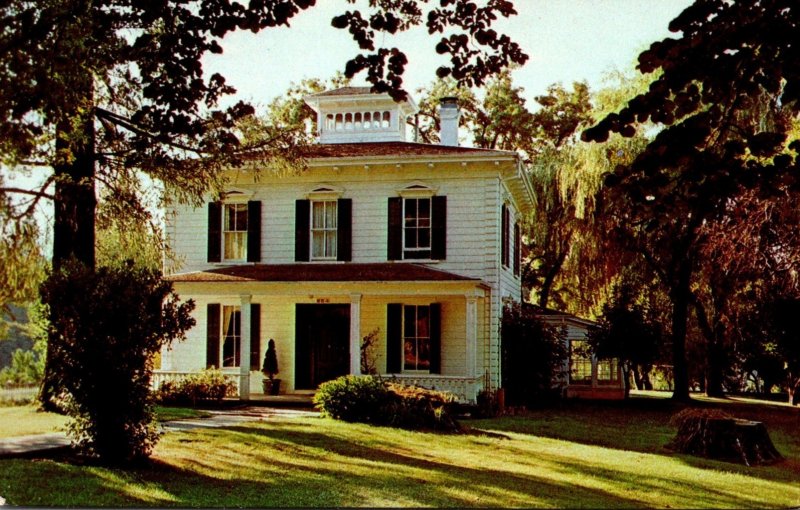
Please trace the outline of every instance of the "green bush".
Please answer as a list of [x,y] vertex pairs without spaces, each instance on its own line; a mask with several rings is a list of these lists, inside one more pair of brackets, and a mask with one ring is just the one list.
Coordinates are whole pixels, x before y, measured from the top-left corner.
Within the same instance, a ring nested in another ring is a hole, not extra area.
[[324,416],[351,422],[359,422],[413,429],[459,430],[459,426],[452,413],[452,406],[455,402],[454,397],[448,393],[407,386],[395,383],[389,383],[372,376],[357,376],[347,375],[322,384],[314,397],[314,402]]
[[49,327],[48,364],[49,376],[71,419],[69,432],[79,450],[106,463],[119,464],[148,457],[158,438],[150,387],[154,355],[175,339],[184,339],[184,334],[195,322],[190,315],[193,302],[180,303],[169,282],[164,282],[159,272],[131,267],[91,269],[76,263],[69,263],[51,273],[41,287],[42,302],[49,307]]
[[321,384],[313,400],[323,415],[336,419],[353,422],[382,423],[385,419],[384,410],[389,403],[391,396],[386,384],[376,378],[369,376],[357,376],[347,375]]
[[156,397],[159,403],[167,405],[188,405],[195,406],[199,402],[217,402],[226,397],[235,396],[236,392],[236,385],[225,378],[220,370],[210,369],[189,376],[176,382],[168,381],[162,383],[157,392]]

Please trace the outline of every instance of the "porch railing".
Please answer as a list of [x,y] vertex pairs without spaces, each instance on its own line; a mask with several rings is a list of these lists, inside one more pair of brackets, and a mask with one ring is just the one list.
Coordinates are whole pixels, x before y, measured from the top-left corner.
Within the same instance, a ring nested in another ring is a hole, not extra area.
[[460,402],[475,402],[478,392],[483,386],[484,378],[480,376],[471,377],[421,374],[391,374],[382,376],[384,380],[391,381],[395,381],[402,384],[440,391],[445,391],[453,394]]
[[[164,382],[174,382],[176,383],[191,376],[203,373],[200,371],[170,371],[154,370],[151,379],[151,389],[158,390]],[[240,380],[238,372],[234,373],[228,373],[222,372],[226,380],[234,384],[238,393],[239,382]]]

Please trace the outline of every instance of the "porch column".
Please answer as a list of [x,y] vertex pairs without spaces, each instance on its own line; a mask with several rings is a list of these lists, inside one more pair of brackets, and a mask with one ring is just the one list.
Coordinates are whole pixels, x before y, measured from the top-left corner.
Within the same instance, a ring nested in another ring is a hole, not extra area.
[[241,302],[240,311],[240,343],[239,362],[240,366],[239,387],[239,397],[243,400],[250,400],[250,349],[251,327],[251,295],[240,295]]
[[357,375],[361,375],[360,364],[361,341],[360,318],[360,309],[362,294],[351,294],[350,323],[350,374]]
[[477,304],[478,298],[473,292],[466,294],[466,323],[465,327],[466,331],[466,376],[471,377],[475,377],[476,368],[477,346],[478,318]]

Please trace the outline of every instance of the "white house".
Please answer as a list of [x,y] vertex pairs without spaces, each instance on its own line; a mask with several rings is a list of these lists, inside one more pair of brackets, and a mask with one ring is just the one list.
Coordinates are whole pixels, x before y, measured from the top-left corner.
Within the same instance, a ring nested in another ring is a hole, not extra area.
[[230,171],[230,186],[222,197],[210,197],[204,207],[177,206],[167,214],[167,239],[183,264],[170,278],[182,299],[195,299],[197,326],[188,333],[188,339],[163,352],[156,378],[162,380],[214,366],[235,377],[243,400],[262,392],[260,367],[269,338],[276,342],[283,393],[311,390],[328,379],[360,372],[360,345],[363,337],[377,330],[376,365],[380,374],[427,387],[451,391],[468,402],[483,388],[496,389],[501,379],[499,326],[504,300],[520,300],[519,222],[532,206],[532,188],[515,152],[458,147],[458,110],[454,101],[442,101],[442,145],[406,142],[406,119],[418,110],[412,100],[396,103],[386,94],[371,94],[368,88],[348,87],[309,96],[306,102],[317,112],[319,141],[306,153],[307,171],[281,177],[267,172]]

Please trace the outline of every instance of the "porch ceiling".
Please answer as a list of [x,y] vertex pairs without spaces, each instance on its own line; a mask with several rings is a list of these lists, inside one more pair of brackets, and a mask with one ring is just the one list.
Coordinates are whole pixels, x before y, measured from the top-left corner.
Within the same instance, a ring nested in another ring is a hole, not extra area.
[[305,264],[245,264],[222,267],[201,271],[171,275],[166,277],[167,280],[175,282],[386,282],[479,282],[479,279],[471,278],[413,263],[365,263],[325,264],[307,263]]

